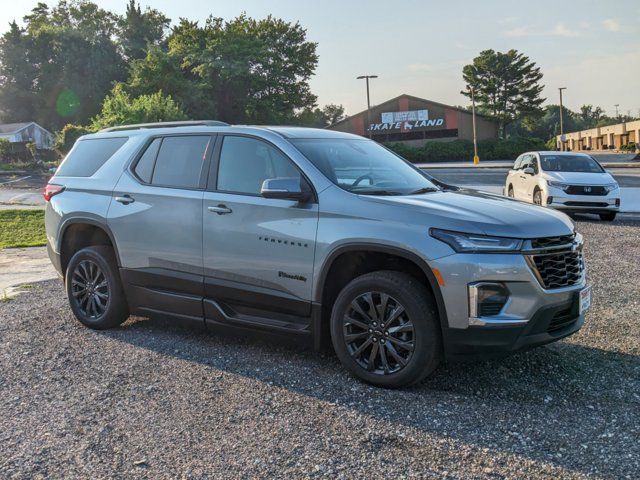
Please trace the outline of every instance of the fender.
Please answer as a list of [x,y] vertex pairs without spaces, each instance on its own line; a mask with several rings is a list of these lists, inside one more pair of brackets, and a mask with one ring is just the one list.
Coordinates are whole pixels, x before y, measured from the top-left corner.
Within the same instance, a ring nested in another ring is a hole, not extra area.
[[120,268],[121,263],[117,245],[115,241],[115,238],[109,226],[105,223],[86,217],[72,217],[64,220],[60,226],[59,230],[58,239],[56,247],[58,252],[61,253],[62,242],[67,228],[75,224],[88,224],[99,228],[105,232],[109,238],[113,246],[118,266]]
[[327,275],[335,259],[340,255],[346,252],[353,251],[371,251],[391,254],[406,259],[417,265],[423,272],[428,280],[436,301],[436,305],[440,319],[441,327],[443,334],[448,327],[448,322],[445,304],[442,295],[438,282],[430,266],[420,257],[412,252],[407,251],[397,247],[373,243],[349,243],[341,245],[330,252],[324,260],[318,280],[318,282],[314,289],[314,300],[320,304],[322,301],[324,288]]

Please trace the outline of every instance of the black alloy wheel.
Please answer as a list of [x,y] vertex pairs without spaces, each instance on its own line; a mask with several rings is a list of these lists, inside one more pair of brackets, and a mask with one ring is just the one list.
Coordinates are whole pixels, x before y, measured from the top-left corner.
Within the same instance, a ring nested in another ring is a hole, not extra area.
[[399,301],[387,294],[379,292],[366,292],[353,300],[343,319],[343,334],[350,356],[364,369],[377,375],[385,375],[398,372],[408,364],[415,347],[415,337],[414,326],[405,308]]
[[333,305],[331,316],[331,337],[334,350],[342,364],[350,373],[368,383],[387,388],[398,388],[417,383],[434,371],[442,357],[442,342],[440,320],[433,294],[429,287],[414,277],[404,272],[383,270],[364,274],[351,280],[339,293]]
[[97,264],[90,260],[83,260],[77,264],[73,272],[71,280],[71,291],[78,308],[87,319],[97,319],[104,314],[107,308],[110,296],[109,286],[105,275]]
[[78,320],[85,325],[94,329],[107,329],[120,325],[129,317],[129,310],[119,273],[117,261],[113,249],[108,246],[92,246],[80,250],[73,255],[66,268],[65,281],[66,290],[71,309]]

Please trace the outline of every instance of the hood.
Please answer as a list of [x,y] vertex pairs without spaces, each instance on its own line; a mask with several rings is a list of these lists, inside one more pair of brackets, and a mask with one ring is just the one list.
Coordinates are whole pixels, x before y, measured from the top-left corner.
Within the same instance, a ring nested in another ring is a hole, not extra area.
[[[574,228],[573,224],[568,216],[555,210],[522,202],[505,197],[483,192],[463,189],[458,191],[444,191],[408,196],[359,196],[365,201],[384,204],[410,210],[416,213],[424,213],[425,227],[432,227],[472,233],[519,238],[532,238],[573,234]],[[407,216],[398,211],[394,218],[408,221]]]
[[553,181],[557,181],[569,184],[580,185],[602,185],[614,183],[615,179],[607,172],[596,173],[582,172],[561,172],[545,171],[543,177]]

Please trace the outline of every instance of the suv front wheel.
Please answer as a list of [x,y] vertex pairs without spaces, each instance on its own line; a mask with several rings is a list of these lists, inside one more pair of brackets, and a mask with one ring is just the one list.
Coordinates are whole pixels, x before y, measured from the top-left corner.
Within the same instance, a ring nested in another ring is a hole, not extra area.
[[67,267],[65,278],[65,283],[67,295],[72,311],[79,321],[90,328],[102,330],[118,326],[126,320],[129,314],[128,307],[123,290],[113,249],[106,246],[93,246],[79,250],[71,259]]
[[340,292],[333,308],[331,319],[331,333],[334,349],[343,366],[353,374],[366,382],[382,387],[397,388],[413,384],[422,380],[436,368],[441,358],[441,340],[439,320],[431,293],[411,275],[394,271],[380,271],[363,275],[353,280]]

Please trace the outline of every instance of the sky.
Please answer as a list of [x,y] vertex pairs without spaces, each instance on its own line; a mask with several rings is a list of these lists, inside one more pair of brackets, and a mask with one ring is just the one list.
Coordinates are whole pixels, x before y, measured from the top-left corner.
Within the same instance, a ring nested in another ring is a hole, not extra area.
[[[344,105],[348,114],[354,114],[366,108],[365,82],[356,79],[358,75],[374,74],[380,77],[371,81],[371,101],[374,105],[404,93],[452,105],[468,105],[468,100],[459,93],[464,87],[461,70],[483,49],[505,51],[514,48],[527,55],[541,67],[547,103],[558,103],[558,87],[567,87],[563,94],[564,105],[575,110],[585,103],[601,106],[609,115],[615,115],[617,103],[620,112],[640,116],[640,3],[636,0],[557,0],[553,1],[451,0],[372,0],[359,2],[348,0],[140,0],[142,6],[148,5],[161,11],[175,22],[181,17],[202,21],[210,15],[230,19],[244,12],[257,19],[271,14],[289,21],[297,21],[307,29],[308,39],[318,43],[319,65],[310,83],[320,105],[331,103]],[[13,19],[19,21],[36,4],[38,0],[0,0],[0,31],[5,31]],[[119,13],[124,12],[128,0],[93,0],[103,8]],[[52,0],[39,0],[52,5]]]

